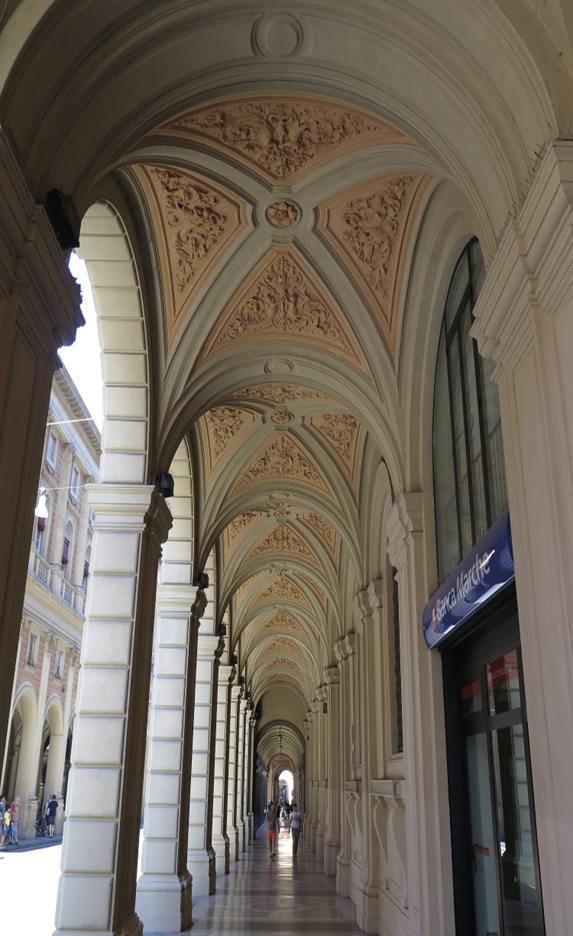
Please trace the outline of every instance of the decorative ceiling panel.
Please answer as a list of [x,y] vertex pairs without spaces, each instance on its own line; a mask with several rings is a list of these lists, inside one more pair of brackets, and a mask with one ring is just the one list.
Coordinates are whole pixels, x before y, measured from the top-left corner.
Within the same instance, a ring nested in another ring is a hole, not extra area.
[[282,602],[287,601],[291,601],[300,604],[310,611],[311,607],[306,597],[300,589],[290,578],[283,574],[278,573],[260,589],[252,604],[253,606],[270,600],[274,600]]
[[331,161],[362,148],[392,144],[413,144],[409,138],[381,120],[361,110],[320,98],[285,93],[280,95],[262,94],[212,103],[176,118],[163,125],[156,133],[209,147],[235,160],[271,184],[292,185],[306,175]]
[[230,522],[224,531],[224,535],[226,550],[229,551],[235,543],[249,527],[259,519],[265,515],[261,510],[250,510],[243,512]]
[[265,647],[262,657],[273,656],[279,657],[282,655],[288,655],[302,661],[305,659],[301,651],[293,640],[285,636],[278,636]]
[[199,424],[203,446],[205,472],[208,483],[212,475],[227,455],[258,421],[257,416],[250,411],[239,407],[231,406],[216,406],[205,413],[203,417],[199,420]]
[[308,642],[307,635],[301,626],[292,615],[285,611],[278,611],[272,615],[260,629],[258,633],[262,636],[272,632],[289,633],[294,634]]
[[339,411],[312,413],[304,417],[304,423],[310,427],[327,445],[351,482],[355,486],[359,460],[358,456],[360,448],[359,443],[362,436],[361,428],[357,419],[351,414]]
[[212,183],[183,172],[158,166],[139,166],[133,167],[135,174],[146,196],[156,235],[164,285],[165,330],[168,350],[172,343],[195,295],[216,264],[247,223],[245,203]]
[[278,522],[268,531],[261,538],[250,551],[245,560],[247,562],[259,557],[279,553],[311,563],[320,568],[320,563],[313,551],[303,537],[286,522]]
[[395,352],[398,315],[404,261],[421,196],[430,177],[417,173],[388,176],[359,185],[334,196],[320,206],[317,228],[331,245],[365,297],[374,315],[391,353]]
[[344,359],[368,375],[367,366],[350,332],[340,317],[332,310],[332,303],[299,256],[291,248],[275,246],[269,250],[257,265],[222,313],[206,341],[197,361],[197,367],[212,356],[263,339],[301,343]]
[[322,401],[335,402],[330,397],[318,391],[308,388],[291,384],[270,383],[245,388],[232,394],[229,399],[257,401],[285,406],[289,404],[312,401]]
[[329,553],[335,558],[337,549],[338,537],[332,526],[319,514],[312,512],[300,513],[298,516],[301,521],[308,525],[319,538]]
[[255,455],[237,480],[233,488],[233,492],[256,482],[275,481],[283,483],[292,482],[303,484],[324,493],[333,498],[333,493],[323,474],[309,455],[288,432],[274,432],[270,440],[265,442]]

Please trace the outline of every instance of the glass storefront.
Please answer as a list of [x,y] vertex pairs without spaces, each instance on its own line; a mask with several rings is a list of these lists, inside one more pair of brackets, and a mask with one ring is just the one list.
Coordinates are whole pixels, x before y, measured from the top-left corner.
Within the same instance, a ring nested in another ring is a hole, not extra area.
[[456,638],[457,646],[443,648],[446,705],[457,933],[461,936],[543,936],[544,931],[537,851],[518,623],[513,587],[510,596],[497,603],[497,612],[486,617],[480,626],[472,625],[472,637]]

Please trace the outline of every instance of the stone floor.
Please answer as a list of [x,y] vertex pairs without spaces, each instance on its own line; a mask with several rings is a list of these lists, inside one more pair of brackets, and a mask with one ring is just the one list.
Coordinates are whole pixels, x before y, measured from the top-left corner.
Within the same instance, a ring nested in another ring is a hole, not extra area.
[[337,934],[343,936],[362,933],[354,921],[354,908],[350,901],[336,896],[334,878],[327,878],[313,857],[301,842],[297,859],[293,861],[291,836],[282,832],[279,837],[276,857],[270,860],[265,831],[261,829],[238,864],[233,865],[229,876],[217,877],[217,894],[199,899],[193,909],[194,923],[191,930],[192,936],[240,934],[244,936],[271,936],[309,934]]

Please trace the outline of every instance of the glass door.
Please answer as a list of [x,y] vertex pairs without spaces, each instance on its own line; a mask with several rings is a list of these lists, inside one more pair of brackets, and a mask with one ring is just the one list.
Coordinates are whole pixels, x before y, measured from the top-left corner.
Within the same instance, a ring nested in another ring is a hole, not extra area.
[[[494,633],[471,642],[445,662],[444,675],[450,679],[450,693],[446,692],[446,703],[450,708],[448,731],[449,759],[457,760],[457,770],[450,769],[450,786],[456,894],[457,936],[543,936],[544,930],[538,865],[525,707],[517,617],[509,625],[496,628]],[[457,715],[452,719],[451,708],[455,695],[457,699]],[[452,743],[457,737],[456,750],[452,752]]]

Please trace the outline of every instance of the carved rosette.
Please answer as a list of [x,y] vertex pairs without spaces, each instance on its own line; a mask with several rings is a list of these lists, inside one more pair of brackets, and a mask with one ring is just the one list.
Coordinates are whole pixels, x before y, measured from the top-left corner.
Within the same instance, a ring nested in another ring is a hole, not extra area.
[[284,553],[321,567],[314,553],[300,535],[287,523],[279,522],[256,544],[250,552],[246,561],[250,561],[262,555],[268,555],[274,553]]
[[363,292],[379,324],[390,349],[394,351],[396,337],[397,311],[405,256],[418,205],[429,177],[414,173],[389,176],[357,186],[351,190],[335,196],[320,207],[317,228],[331,244]]
[[293,414],[287,411],[277,411],[272,413],[270,418],[275,424],[280,425],[284,425],[289,423],[294,419]]
[[266,216],[267,220],[273,227],[281,229],[290,227],[297,222],[299,215],[299,210],[297,206],[289,202],[283,201],[279,201],[269,205],[266,210]]
[[301,483],[322,491],[332,497],[332,493],[319,469],[299,445],[289,434],[274,432],[272,438],[256,455],[235,484],[234,491],[256,482],[274,480],[283,482],[292,481]]
[[203,143],[229,156],[273,184],[280,183],[291,185],[306,174],[345,154],[365,147],[393,143],[411,144],[410,140],[398,131],[367,113],[323,99],[284,94],[279,97],[271,95],[254,95],[248,100],[230,100],[208,105],[176,118],[159,129],[161,134]]
[[355,481],[360,434],[360,425],[357,419],[350,414],[338,411],[318,413],[305,417],[305,424],[309,425],[328,445],[352,482]]
[[146,196],[157,237],[163,277],[166,308],[166,326],[168,347],[172,342],[181,319],[187,311],[193,297],[222,255],[246,224],[245,204],[211,183],[186,173],[158,166],[136,166],[133,170]]
[[300,342],[322,349],[345,359],[366,372],[364,360],[343,322],[332,310],[326,296],[301,259],[290,248],[274,247],[261,260],[238,295],[228,304],[204,345],[197,363],[201,364],[209,357],[260,339]]

